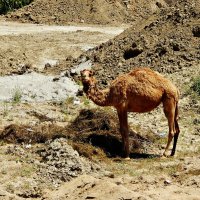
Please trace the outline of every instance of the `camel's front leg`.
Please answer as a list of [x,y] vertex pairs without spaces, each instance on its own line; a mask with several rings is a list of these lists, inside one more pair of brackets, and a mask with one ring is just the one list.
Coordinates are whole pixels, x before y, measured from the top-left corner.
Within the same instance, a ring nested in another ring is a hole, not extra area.
[[130,151],[129,150],[129,131],[128,124],[127,111],[121,110],[117,110],[118,114],[119,121],[120,125],[120,131],[122,138],[125,157],[125,158],[129,158]]

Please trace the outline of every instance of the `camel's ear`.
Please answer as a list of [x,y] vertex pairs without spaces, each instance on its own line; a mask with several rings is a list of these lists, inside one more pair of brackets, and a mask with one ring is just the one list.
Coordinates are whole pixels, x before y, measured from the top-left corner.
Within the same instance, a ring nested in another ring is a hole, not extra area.
[[95,72],[94,71],[90,71],[89,76],[94,76],[95,74]]

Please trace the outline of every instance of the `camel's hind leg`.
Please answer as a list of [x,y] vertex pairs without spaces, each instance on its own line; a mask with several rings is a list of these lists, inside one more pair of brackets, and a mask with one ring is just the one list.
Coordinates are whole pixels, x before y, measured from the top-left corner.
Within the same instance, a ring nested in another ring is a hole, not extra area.
[[175,113],[175,119],[174,117],[175,128],[174,141],[173,148],[171,154],[171,156],[174,156],[176,149],[177,142],[179,135],[180,131],[178,123],[178,103],[176,104]]
[[168,125],[169,129],[168,140],[167,145],[163,154],[165,156],[167,156],[167,152],[169,149],[170,144],[174,136],[176,131],[175,128],[175,122],[174,124],[175,120],[174,121],[175,117],[175,109],[176,105],[174,101],[174,99],[167,99],[163,101],[164,112],[166,117],[168,120]]

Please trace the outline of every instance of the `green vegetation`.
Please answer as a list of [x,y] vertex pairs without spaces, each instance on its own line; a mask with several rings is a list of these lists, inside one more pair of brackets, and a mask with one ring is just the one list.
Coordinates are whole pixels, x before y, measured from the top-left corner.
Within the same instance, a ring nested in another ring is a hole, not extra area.
[[194,81],[192,87],[192,88],[200,97],[200,77],[197,77]]
[[0,0],[0,14],[5,14],[9,11],[16,9],[18,9],[26,5],[30,4],[33,0]]
[[5,101],[3,104],[3,114],[2,112],[3,116],[4,117],[8,116],[8,111],[9,113],[8,107],[6,103]]
[[60,101],[61,112],[65,114],[66,115],[70,114],[70,110],[71,110],[73,105],[74,97],[67,97],[66,99],[61,102]]
[[22,91],[18,88],[17,87],[13,93],[12,102],[16,104],[21,102],[22,95]]

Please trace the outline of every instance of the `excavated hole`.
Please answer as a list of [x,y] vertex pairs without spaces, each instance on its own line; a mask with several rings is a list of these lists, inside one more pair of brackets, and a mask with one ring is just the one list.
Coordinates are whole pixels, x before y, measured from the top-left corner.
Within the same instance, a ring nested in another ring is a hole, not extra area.
[[192,32],[194,37],[200,37],[200,26],[196,26],[195,28],[194,26]]
[[135,49],[131,48],[129,49],[124,52],[124,56],[123,56],[125,60],[126,60],[136,57],[142,53],[143,51],[140,49]]
[[172,49],[173,47],[173,51],[180,51],[180,48],[178,44],[173,44]]

